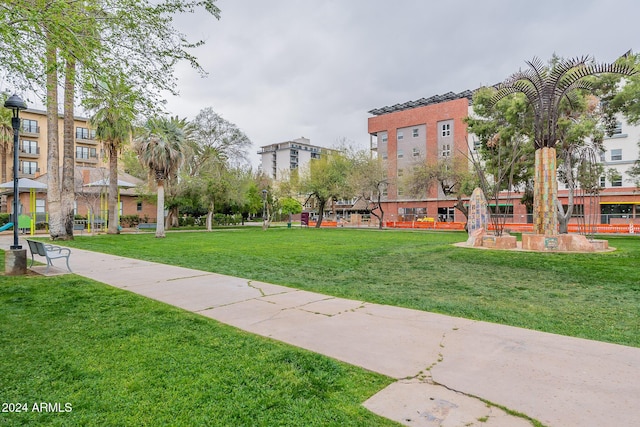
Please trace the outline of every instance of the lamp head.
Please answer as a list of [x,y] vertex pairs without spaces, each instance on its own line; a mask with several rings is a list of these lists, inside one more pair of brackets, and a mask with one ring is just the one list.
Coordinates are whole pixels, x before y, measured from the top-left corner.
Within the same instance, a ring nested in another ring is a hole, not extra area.
[[7,99],[4,104],[4,107],[13,110],[14,112],[26,109],[27,107],[26,103],[21,99],[18,95],[14,94]]

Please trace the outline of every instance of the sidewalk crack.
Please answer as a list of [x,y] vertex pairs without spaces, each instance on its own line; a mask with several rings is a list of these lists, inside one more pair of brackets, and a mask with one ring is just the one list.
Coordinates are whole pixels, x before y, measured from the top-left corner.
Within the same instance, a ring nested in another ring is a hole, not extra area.
[[[490,401],[481,397],[459,390],[438,382],[434,380],[431,372],[434,367],[443,362],[445,357],[443,353],[445,348],[445,341],[447,337],[447,332],[443,332],[439,346],[442,350],[438,354],[437,360],[414,376],[405,378],[405,380],[417,380],[423,383],[443,388],[450,391],[484,403],[490,411],[485,420],[480,422],[485,422],[491,416],[491,409],[494,408],[500,409],[509,415],[523,419],[538,427],[547,427],[539,421],[525,414],[510,409],[504,406]],[[452,331],[458,331],[459,327],[453,327]]]

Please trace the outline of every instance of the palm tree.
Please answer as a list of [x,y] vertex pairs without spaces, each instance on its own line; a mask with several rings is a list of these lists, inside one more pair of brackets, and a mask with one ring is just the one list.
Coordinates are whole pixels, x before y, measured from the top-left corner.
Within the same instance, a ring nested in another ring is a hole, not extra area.
[[186,120],[175,117],[168,118],[148,118],[135,140],[135,148],[141,163],[148,168],[157,184],[157,203],[156,238],[165,237],[164,211],[164,200],[165,182],[171,178],[175,178],[184,158],[185,129],[187,125]]
[[114,78],[108,81],[96,84],[91,89],[92,95],[84,100],[85,107],[95,112],[89,121],[96,131],[96,138],[105,145],[109,160],[109,180],[108,201],[109,219],[107,234],[115,234],[119,233],[117,196],[118,190],[118,157],[122,149],[130,138],[133,130],[132,125],[136,115],[137,95],[131,90],[131,86],[121,78]]
[[547,235],[557,235],[558,222],[556,212],[557,185],[556,174],[556,145],[561,137],[558,126],[558,122],[562,115],[561,100],[566,99],[570,103],[575,100],[579,90],[592,90],[592,85],[585,77],[606,73],[614,73],[624,75],[631,75],[635,72],[633,67],[620,64],[598,64],[585,57],[570,59],[560,59],[549,67],[537,58],[527,62],[529,69],[515,73],[499,86],[491,101],[493,106],[502,99],[514,93],[524,93],[534,114],[535,175],[534,180],[534,230],[536,234]]
[[[10,148],[12,146],[14,134],[11,121],[12,117],[12,111],[6,108],[0,108],[0,157],[1,161],[0,170],[0,182],[8,182],[7,157]],[[0,94],[0,105],[4,105],[7,97],[5,94]]]

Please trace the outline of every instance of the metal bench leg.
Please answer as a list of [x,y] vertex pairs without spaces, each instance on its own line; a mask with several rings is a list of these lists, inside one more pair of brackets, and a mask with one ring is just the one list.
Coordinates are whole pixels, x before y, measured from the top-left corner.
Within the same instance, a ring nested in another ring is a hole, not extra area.
[[66,260],[66,264],[69,271],[69,272],[73,272],[72,271],[69,265],[69,258],[67,255]]

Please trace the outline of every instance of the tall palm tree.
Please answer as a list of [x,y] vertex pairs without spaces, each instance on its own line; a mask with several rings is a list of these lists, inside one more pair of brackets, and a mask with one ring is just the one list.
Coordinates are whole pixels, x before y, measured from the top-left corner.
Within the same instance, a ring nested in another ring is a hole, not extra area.
[[175,117],[167,118],[148,118],[135,140],[135,148],[141,163],[148,168],[157,184],[157,201],[156,238],[165,238],[164,209],[164,194],[166,181],[177,176],[178,171],[184,159],[184,149],[186,120]]
[[588,56],[570,59],[562,59],[549,66],[537,58],[527,62],[529,69],[515,73],[499,86],[491,101],[493,105],[502,99],[514,93],[524,93],[534,114],[535,175],[534,180],[534,230],[536,234],[553,235],[558,234],[558,224],[556,212],[557,185],[556,174],[556,146],[560,137],[558,122],[562,115],[561,101],[565,99],[570,102],[575,101],[577,92],[581,90],[592,90],[592,85],[585,77],[606,73],[612,73],[624,75],[631,75],[635,73],[633,67],[621,64],[595,64]]
[[119,233],[117,196],[118,192],[118,156],[123,148],[130,139],[133,129],[133,122],[136,116],[137,95],[132,90],[130,85],[123,78],[114,78],[108,81],[98,83],[91,88],[92,95],[84,99],[84,104],[87,109],[94,111],[90,121],[96,132],[96,138],[104,144],[109,158],[109,179],[108,202],[109,219],[107,234],[115,234]]
[[[8,182],[7,158],[9,151],[9,147],[11,147],[13,142],[13,137],[14,135],[11,121],[12,117],[12,111],[6,108],[0,108],[0,157],[1,161],[0,170],[0,182]],[[0,105],[4,105],[7,97],[5,94],[0,94]]]

